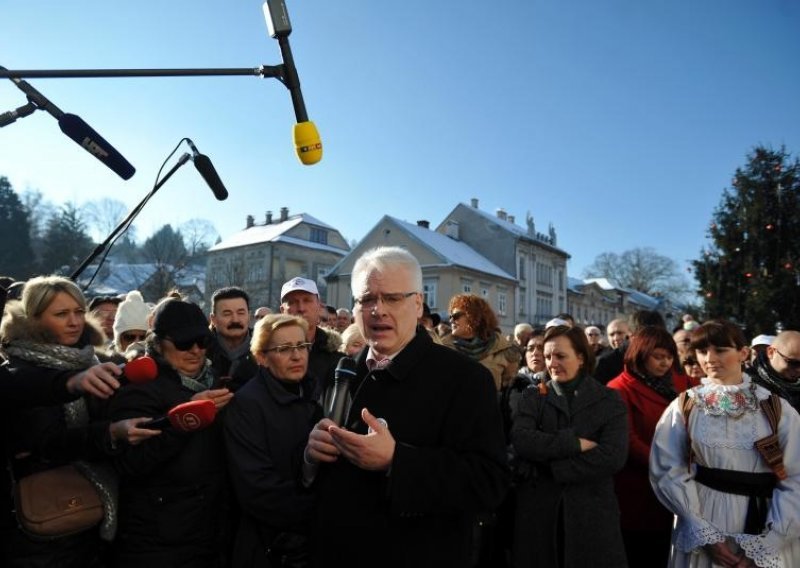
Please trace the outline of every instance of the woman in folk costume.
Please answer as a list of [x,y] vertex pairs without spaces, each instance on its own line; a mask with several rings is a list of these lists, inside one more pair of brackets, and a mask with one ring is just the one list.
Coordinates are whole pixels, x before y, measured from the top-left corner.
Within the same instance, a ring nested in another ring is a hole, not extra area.
[[692,331],[691,344],[706,375],[700,385],[691,389],[670,404],[656,427],[650,458],[650,478],[657,498],[678,517],[673,531],[670,566],[702,568],[716,566],[743,568],[758,566],[771,568],[800,566],[800,418],[796,411],[786,402],[756,384],[742,368],[749,352],[742,331],[729,321],[708,321]]

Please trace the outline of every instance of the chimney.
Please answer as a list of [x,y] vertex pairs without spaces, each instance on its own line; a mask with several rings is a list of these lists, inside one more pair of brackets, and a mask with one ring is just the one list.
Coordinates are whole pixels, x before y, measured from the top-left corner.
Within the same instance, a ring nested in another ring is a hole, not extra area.
[[471,198],[471,207],[475,209],[478,209],[479,202],[477,198]]
[[496,208],[496,216],[501,220],[506,221],[507,219],[507,215],[506,211],[502,208],[498,208],[497,210]]
[[288,220],[288,211],[289,213],[288,207],[281,207],[280,212],[280,222],[284,222],[284,221]]
[[266,214],[266,220],[265,224],[268,225],[272,224],[272,218],[273,216],[272,211],[267,211]]
[[427,229],[429,229],[430,225],[429,221],[427,220],[418,220],[417,222],[417,226],[420,227]]
[[515,216],[511,215],[508,215],[508,222],[512,224],[516,223],[515,222]]
[[252,215],[247,215],[246,220],[246,228],[248,229],[253,227],[254,225],[254,216]]

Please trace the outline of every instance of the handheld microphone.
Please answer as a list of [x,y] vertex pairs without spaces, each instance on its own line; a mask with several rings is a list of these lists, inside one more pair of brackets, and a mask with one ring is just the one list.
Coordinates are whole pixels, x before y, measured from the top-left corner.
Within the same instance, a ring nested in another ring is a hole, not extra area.
[[270,36],[278,40],[282,56],[284,73],[282,80],[289,90],[297,122],[293,129],[293,137],[296,153],[300,161],[305,165],[312,165],[320,161],[322,157],[322,143],[315,124],[309,120],[301,91],[299,77],[294,62],[288,38],[292,30],[284,0],[265,0],[263,7],[265,18]]
[[200,153],[194,144],[190,139],[186,138],[188,144],[192,150],[193,154],[193,161],[196,168],[212,191],[216,199],[220,201],[226,200],[229,194],[212,163],[206,155]]
[[[10,77],[17,87],[25,93],[30,103],[47,112],[57,119],[61,131],[98,159],[123,179],[128,180],[135,174],[135,168],[109,143],[78,116],[65,113],[45,97],[27,82],[17,77]],[[5,120],[12,118],[16,121],[16,117],[6,117]],[[0,70],[8,71],[3,66]],[[26,106],[16,111],[23,109],[27,110]],[[21,112],[18,116],[25,116]]]
[[171,428],[181,432],[192,432],[201,430],[211,425],[214,421],[216,414],[216,406],[213,400],[206,399],[185,402],[179,404],[170,409],[166,415],[140,425],[139,427],[147,429],[160,430]]
[[127,363],[120,365],[124,375],[130,383],[137,384],[141,384],[149,382],[155,379],[158,374],[157,364],[153,358],[148,356],[141,356]]
[[350,381],[356,376],[356,363],[354,359],[350,357],[343,357],[339,361],[335,370],[333,392],[328,409],[326,411],[325,416],[337,424],[341,426],[346,417],[347,405],[348,405]]

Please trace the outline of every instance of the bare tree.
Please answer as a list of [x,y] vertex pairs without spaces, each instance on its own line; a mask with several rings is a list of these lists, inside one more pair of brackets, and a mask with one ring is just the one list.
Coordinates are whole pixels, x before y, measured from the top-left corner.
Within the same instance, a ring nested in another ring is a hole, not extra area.
[[687,278],[682,275],[676,262],[670,258],[659,254],[651,247],[638,247],[619,254],[608,252],[598,255],[593,263],[584,270],[584,278],[604,277],[618,285],[655,296],[663,296],[677,299],[691,292],[691,286]]
[[183,237],[186,248],[190,256],[194,256],[205,253],[219,237],[219,235],[214,225],[209,220],[197,218],[193,218],[180,225],[179,230]]
[[110,198],[102,198],[102,199],[90,201],[85,203],[82,208],[83,216],[87,222],[89,230],[94,238],[99,242],[104,241],[107,237],[119,224],[128,215],[128,208],[122,201]]

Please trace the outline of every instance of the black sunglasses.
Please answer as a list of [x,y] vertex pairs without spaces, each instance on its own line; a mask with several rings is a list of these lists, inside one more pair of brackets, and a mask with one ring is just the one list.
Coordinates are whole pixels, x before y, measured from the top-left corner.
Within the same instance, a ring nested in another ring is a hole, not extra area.
[[776,349],[775,348],[775,352],[782,358],[783,358],[788,367],[798,369],[800,369],[800,359],[791,358],[786,356]]
[[173,343],[176,349],[180,351],[189,351],[195,344],[201,349],[206,349],[210,343],[211,339],[210,335],[207,334],[180,341],[174,339],[169,337],[164,338]]
[[146,339],[147,334],[146,332],[142,333],[127,332],[123,332],[120,336],[122,340],[126,342],[143,341]]
[[698,361],[695,359],[688,358],[680,362],[684,366],[697,365]]

